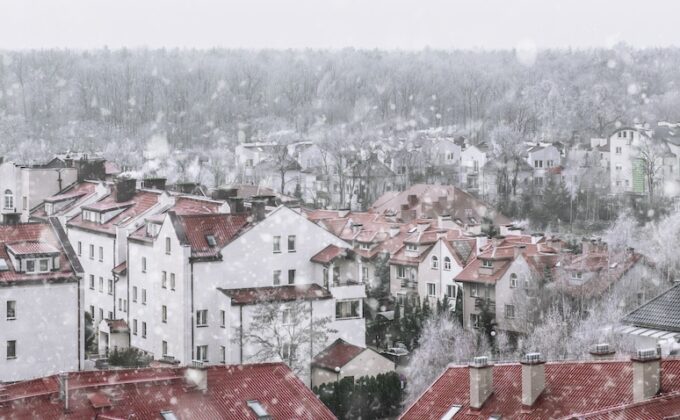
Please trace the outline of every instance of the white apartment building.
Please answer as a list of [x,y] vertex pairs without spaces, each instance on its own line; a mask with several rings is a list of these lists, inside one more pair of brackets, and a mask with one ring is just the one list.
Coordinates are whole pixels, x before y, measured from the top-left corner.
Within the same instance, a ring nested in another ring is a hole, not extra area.
[[38,165],[34,166],[20,165],[13,162],[3,162],[0,158],[0,224],[11,219],[18,219],[22,222],[28,222],[31,209],[41,203],[44,199],[58,193],[77,180],[77,168],[53,168]]
[[57,220],[53,219],[48,223],[34,223],[0,226],[0,383],[30,379],[55,374],[61,371],[77,371],[84,366],[84,314],[82,304],[83,297],[81,283],[82,269],[68,241],[66,234]]
[[311,261],[314,256],[330,245],[345,249],[349,248],[348,244],[287,207],[278,207],[265,216],[263,207],[256,205],[252,216],[245,214],[179,214],[170,211],[161,223],[148,221],[146,230],[141,229],[130,238],[127,273],[131,297],[129,320],[132,346],[150,352],[157,358],[173,358],[183,364],[196,360],[211,364],[252,362],[258,350],[239,341],[239,331],[258,327],[252,324],[253,311],[264,301],[271,300],[283,304],[301,300],[310,305],[313,318],[328,317],[332,319],[331,328],[337,331],[329,337],[329,343],[340,337],[356,345],[365,345],[365,326],[363,316],[362,300],[365,296],[364,285],[351,282],[339,282],[324,288],[324,266]]

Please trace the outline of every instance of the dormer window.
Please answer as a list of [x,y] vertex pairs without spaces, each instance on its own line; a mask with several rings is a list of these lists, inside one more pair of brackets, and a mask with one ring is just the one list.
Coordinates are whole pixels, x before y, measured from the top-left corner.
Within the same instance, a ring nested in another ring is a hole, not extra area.
[[146,230],[147,236],[149,236],[153,237],[157,236],[160,230],[160,225],[156,224],[158,223],[153,223],[149,222],[146,226]]
[[493,262],[490,260],[482,260],[482,267],[487,268],[493,268]]
[[25,268],[26,266],[26,272],[29,273],[34,273],[35,271],[35,260],[27,260],[26,263]]
[[582,272],[578,271],[579,272],[572,272],[571,275],[572,279],[579,280],[583,279],[582,278]]
[[407,250],[410,251],[416,251],[418,250],[418,246],[415,244],[407,244],[406,247]]
[[362,243],[364,242],[360,243],[360,249],[365,250],[370,250],[371,246],[371,244],[369,243]]
[[100,223],[101,217],[100,213],[89,210],[83,210],[82,213],[82,220],[87,221],[95,223]]

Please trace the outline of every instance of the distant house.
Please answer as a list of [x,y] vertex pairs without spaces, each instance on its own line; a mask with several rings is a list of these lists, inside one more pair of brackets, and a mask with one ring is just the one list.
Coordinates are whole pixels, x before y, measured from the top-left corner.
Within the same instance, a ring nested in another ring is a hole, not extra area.
[[339,338],[325,349],[314,357],[312,361],[312,386],[319,386],[323,384],[338,381],[344,378],[351,378],[355,380],[361,377],[368,376],[373,376],[394,371],[395,367],[395,363],[371,349],[357,346],[347,342]]
[[476,145],[471,145],[462,150],[461,154],[460,179],[461,184],[467,190],[479,196],[484,197],[490,192],[486,189],[486,184],[484,167],[489,159],[488,152],[488,147],[483,143]]

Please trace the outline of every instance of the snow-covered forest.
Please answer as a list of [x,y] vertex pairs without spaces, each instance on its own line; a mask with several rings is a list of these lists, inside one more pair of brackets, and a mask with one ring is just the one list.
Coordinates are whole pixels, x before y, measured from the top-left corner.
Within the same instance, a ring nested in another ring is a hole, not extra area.
[[607,135],[619,122],[674,121],[680,119],[680,76],[677,71],[680,60],[679,49],[633,49],[622,44],[612,49],[517,51],[430,51],[408,52],[348,49],[337,51],[298,50],[283,51],[140,49],[77,51],[62,50],[4,51],[0,63],[0,134],[2,138],[0,154],[38,160],[55,150],[105,151],[107,157],[122,162],[136,159],[152,133],[164,132],[173,148],[204,150],[220,143],[233,147],[238,139],[260,138],[282,130],[292,130],[302,137],[324,134],[342,126],[344,136],[366,137],[379,132],[387,136],[424,128],[445,126],[479,141],[489,139],[489,134],[501,123],[508,124],[525,139],[549,139],[573,143]]

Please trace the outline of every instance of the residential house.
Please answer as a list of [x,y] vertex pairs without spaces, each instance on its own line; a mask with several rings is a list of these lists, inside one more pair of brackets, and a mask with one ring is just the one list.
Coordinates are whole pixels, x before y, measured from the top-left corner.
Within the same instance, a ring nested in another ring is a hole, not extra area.
[[483,312],[488,311],[498,329],[515,333],[526,333],[539,314],[541,294],[545,284],[551,281],[553,270],[558,261],[559,241],[550,241],[539,235],[518,235],[492,239],[480,248],[480,252],[453,280],[462,284],[464,293],[463,302],[464,328],[469,329],[482,328]]
[[485,178],[486,174],[484,168],[489,159],[488,152],[488,146],[484,143],[474,145],[469,145],[461,151],[460,164],[460,183],[467,191],[480,197],[486,197],[490,192]]
[[296,378],[288,367],[281,363],[261,363],[263,364],[212,366],[207,368],[193,367],[167,367],[127,370],[115,370],[68,373],[7,385],[0,389],[4,398],[0,408],[0,417],[10,420],[29,418],[69,419],[73,418],[124,419],[137,419],[141,420],[191,418],[220,419],[287,419],[294,418],[328,420],[336,418],[302,381]]
[[61,371],[78,370],[83,368],[84,358],[84,320],[82,286],[82,269],[61,225],[56,219],[50,219],[48,223],[32,223],[0,226],[0,396],[3,396],[2,383],[22,380],[54,374]]
[[395,371],[395,364],[394,362],[371,349],[354,345],[339,338],[325,349],[315,356],[312,362],[312,387],[316,387],[341,380],[345,378],[350,378],[356,380],[362,377],[371,377]]
[[680,372],[680,360],[672,358],[661,360],[654,349],[638,351],[630,360],[610,360],[545,362],[539,353],[529,353],[518,363],[507,363],[491,364],[486,357],[477,357],[467,366],[449,366],[422,395],[406,409],[400,418],[405,420],[430,418],[445,419],[469,418],[500,419],[510,418],[529,419],[616,419],[620,418],[660,420],[676,417],[680,412],[680,383],[675,379]]
[[543,188],[543,186],[547,184],[551,169],[554,168],[560,167],[561,163],[561,157],[560,150],[552,144],[543,144],[539,143],[529,146],[526,152],[526,162],[533,168],[533,172],[532,176],[534,185],[539,190]]

